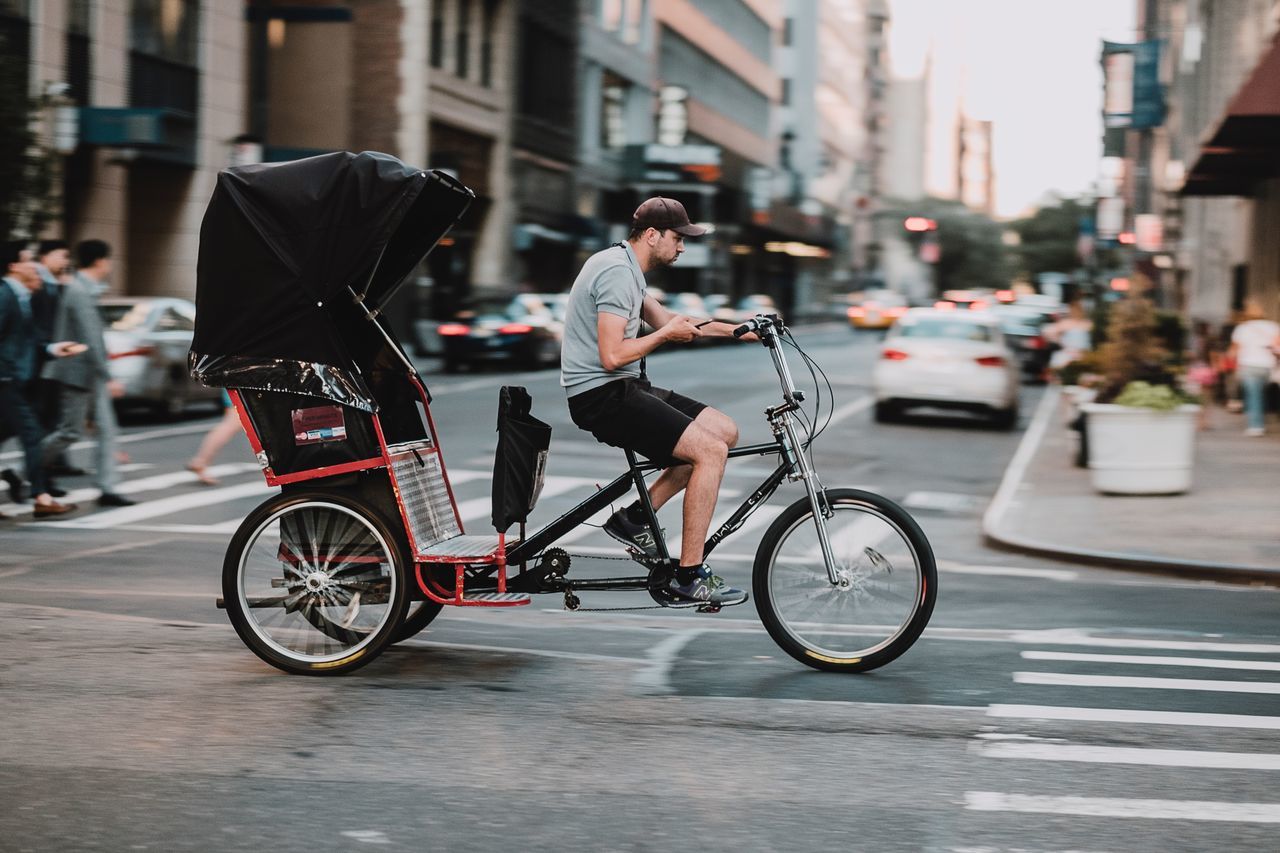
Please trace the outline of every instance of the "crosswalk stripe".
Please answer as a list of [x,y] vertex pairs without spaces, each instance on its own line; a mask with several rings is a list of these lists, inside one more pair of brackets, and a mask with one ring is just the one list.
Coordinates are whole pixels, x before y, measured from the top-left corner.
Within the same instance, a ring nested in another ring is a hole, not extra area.
[[1114,655],[1026,650],[1021,652],[1021,658],[1029,660],[1081,662],[1167,666],[1212,668],[1259,671],[1280,671],[1280,662],[1266,661],[1248,661],[1224,659],[1195,658],[1166,656]]
[[1142,819],[1258,823],[1280,823],[1280,804],[1145,799],[1042,796],[980,791],[972,791],[965,794],[965,805],[968,810],[995,812],[1011,812]]
[[1143,725],[1164,725],[1272,730],[1280,729],[1280,717],[1271,716],[1121,709],[1057,706],[994,704],[988,707],[987,716],[997,718],[1086,722],[1104,722]]
[[1093,675],[1040,672],[1014,672],[1013,677],[1014,683],[1059,686],[1090,687],[1110,687],[1136,689],[1190,690],[1201,691],[1241,693],[1280,694],[1280,683],[1262,682],[1219,681],[1215,680]]
[[253,496],[266,497],[275,491],[260,481],[231,486],[209,489],[141,503],[135,506],[99,512],[81,519],[69,519],[56,521],[57,526],[65,528],[102,529],[172,514],[199,507],[212,505]]
[[1207,751],[1154,749],[1026,742],[997,742],[980,744],[976,751],[985,757],[1091,763],[1219,769],[1280,770],[1280,755]]

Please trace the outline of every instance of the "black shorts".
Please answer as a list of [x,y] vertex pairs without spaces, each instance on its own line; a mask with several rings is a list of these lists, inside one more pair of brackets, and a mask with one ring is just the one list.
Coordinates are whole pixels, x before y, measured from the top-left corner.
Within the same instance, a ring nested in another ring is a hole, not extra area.
[[634,451],[665,467],[683,463],[672,455],[680,437],[706,405],[669,390],[655,387],[644,379],[627,378],[614,381],[568,398],[568,406],[573,422],[582,429],[589,431],[600,442]]

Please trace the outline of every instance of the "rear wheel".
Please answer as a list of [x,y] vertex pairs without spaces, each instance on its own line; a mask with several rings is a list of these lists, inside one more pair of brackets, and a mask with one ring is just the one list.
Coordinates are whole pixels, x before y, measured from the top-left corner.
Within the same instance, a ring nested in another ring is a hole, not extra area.
[[885,497],[853,489],[832,489],[825,492],[833,515],[825,523],[836,566],[837,584],[830,581],[819,542],[815,520],[808,497],[797,501],[780,515],[765,534],[757,553],[753,573],[753,591],[761,621],[778,645],[797,660],[820,670],[858,672],[875,669],[899,657],[915,642],[929,620],[937,594],[937,574],[932,550],[923,532],[907,512]]
[[406,609],[406,614],[393,634],[390,643],[395,644],[411,638],[427,627],[441,611],[444,606],[440,603],[428,600],[411,601]]
[[335,675],[353,671],[376,657],[406,622],[406,551],[377,515],[351,499],[323,493],[277,495],[252,511],[230,542],[223,568],[223,594],[228,614],[241,640],[263,660],[289,673]]

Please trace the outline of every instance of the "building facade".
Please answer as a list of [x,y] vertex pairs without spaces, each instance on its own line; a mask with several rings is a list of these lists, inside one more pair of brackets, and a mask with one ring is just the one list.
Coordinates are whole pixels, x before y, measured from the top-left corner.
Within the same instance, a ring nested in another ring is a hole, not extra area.
[[116,261],[115,288],[137,294],[188,295],[194,293],[199,227],[218,170],[229,164],[232,138],[243,132],[245,101],[243,11],[235,4],[209,4],[193,0],[92,2],[88,0],[6,0],[0,7],[0,21],[11,43],[20,45],[25,35],[28,60],[27,87],[31,97],[52,96],[78,108],[78,131],[70,152],[60,156],[57,219],[42,236],[59,235],[71,241],[96,237],[112,244]]
[[1163,124],[1147,132],[1127,131],[1123,185],[1130,231],[1144,214],[1159,225],[1151,239],[1136,241],[1137,271],[1152,280],[1158,299],[1192,319],[1215,326],[1232,321],[1247,299],[1256,299],[1271,318],[1280,318],[1280,248],[1273,237],[1280,224],[1280,183],[1273,164],[1280,161],[1280,51],[1275,40],[1280,28],[1280,3],[1268,0],[1141,0],[1137,8],[1144,37],[1163,40],[1159,75],[1167,93],[1167,115]]

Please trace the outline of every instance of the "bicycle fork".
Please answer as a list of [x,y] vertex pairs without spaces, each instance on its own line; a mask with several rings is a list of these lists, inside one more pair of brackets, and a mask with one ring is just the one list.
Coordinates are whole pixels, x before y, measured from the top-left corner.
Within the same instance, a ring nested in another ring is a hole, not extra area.
[[814,469],[799,440],[792,419],[784,416],[775,426],[775,435],[788,451],[794,472],[790,477],[793,481],[798,479],[803,482],[810,504],[821,550],[829,581],[834,586],[840,586],[842,581],[837,571],[835,558],[825,520],[833,515],[825,494],[820,488]]

